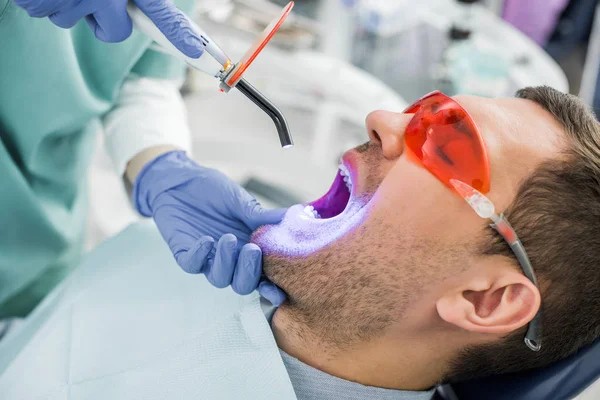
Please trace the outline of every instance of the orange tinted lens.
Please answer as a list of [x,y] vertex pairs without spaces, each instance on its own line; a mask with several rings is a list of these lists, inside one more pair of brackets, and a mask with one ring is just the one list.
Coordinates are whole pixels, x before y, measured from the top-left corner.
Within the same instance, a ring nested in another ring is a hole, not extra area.
[[486,148],[482,137],[474,122],[464,109],[454,100],[439,92],[434,92],[415,103],[406,109],[405,113],[414,113],[414,116],[406,128],[405,139],[407,146],[428,170],[445,184],[451,188],[450,179],[457,179],[486,194],[490,187],[490,177],[489,164]]

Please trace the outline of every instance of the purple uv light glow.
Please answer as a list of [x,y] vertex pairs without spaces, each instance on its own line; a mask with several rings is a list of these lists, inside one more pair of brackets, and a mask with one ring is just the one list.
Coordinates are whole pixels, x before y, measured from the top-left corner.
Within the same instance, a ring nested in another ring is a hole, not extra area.
[[[282,256],[304,256],[316,252],[340,239],[344,235],[362,224],[368,212],[366,208],[369,198],[363,196],[354,199],[344,180],[345,176],[338,171],[331,186],[325,195],[313,202],[294,206],[289,209],[281,223],[264,227],[255,238],[255,242],[262,248],[265,255],[274,254]],[[322,218],[315,218],[305,212],[306,205],[313,206]]]
[[350,192],[345,183],[342,175],[339,170],[332,185],[327,193],[319,199],[313,202],[309,203],[318,212],[322,219],[332,218],[342,213],[348,204],[350,197]]

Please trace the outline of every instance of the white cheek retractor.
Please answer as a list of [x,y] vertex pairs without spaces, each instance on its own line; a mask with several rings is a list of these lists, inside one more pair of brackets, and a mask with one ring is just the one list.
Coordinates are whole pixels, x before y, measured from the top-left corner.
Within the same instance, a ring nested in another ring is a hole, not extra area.
[[201,57],[194,59],[186,56],[177,49],[163,34],[149,18],[132,2],[128,3],[127,9],[135,28],[139,30],[151,38],[160,46],[161,50],[182,60],[195,69],[201,71],[219,79],[221,91],[228,92],[231,88],[235,87],[271,117],[276,126],[282,147],[291,147],[293,143],[288,124],[280,110],[275,106],[263,95],[243,78],[243,74],[281,26],[289,14],[294,4],[292,0],[282,11],[281,15],[270,24],[266,28],[244,55],[238,63],[233,63],[225,53],[204,31],[187,16],[190,25],[200,39],[205,52]]

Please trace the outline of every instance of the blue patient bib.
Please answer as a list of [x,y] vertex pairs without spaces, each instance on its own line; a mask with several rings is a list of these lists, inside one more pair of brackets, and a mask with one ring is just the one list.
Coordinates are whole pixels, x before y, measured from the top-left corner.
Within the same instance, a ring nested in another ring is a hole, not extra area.
[[217,289],[210,285],[202,275],[192,276],[181,271],[153,224],[146,222],[132,226],[91,253],[80,267],[36,309],[21,328],[0,343],[0,391],[2,400],[23,399],[89,400],[170,399],[178,400],[193,399],[297,399],[268,323],[260,306],[258,295],[239,296],[230,289]]

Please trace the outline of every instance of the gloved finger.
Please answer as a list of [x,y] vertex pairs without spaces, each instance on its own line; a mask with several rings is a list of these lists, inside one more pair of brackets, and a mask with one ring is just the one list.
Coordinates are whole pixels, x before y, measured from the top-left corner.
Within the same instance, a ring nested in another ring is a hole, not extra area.
[[194,58],[199,58],[202,54],[204,50],[201,40],[194,31],[188,19],[171,1],[161,0],[135,0],[136,5],[148,16],[165,36],[175,47],[189,57]]
[[251,293],[257,288],[262,270],[262,253],[259,247],[256,244],[250,243],[243,246],[239,253],[239,255],[235,269],[232,283],[231,285],[233,290],[240,295],[246,295]]
[[26,10],[29,16],[32,17],[39,18],[48,17],[60,10],[68,4],[70,0],[43,1],[35,0],[14,0],[15,4],[20,7]]
[[244,221],[250,230],[256,230],[259,226],[280,223],[288,209],[283,208],[267,210],[263,208],[257,200],[253,199],[247,203],[244,213]]
[[287,296],[283,291],[274,284],[266,280],[262,280],[259,284],[258,291],[262,297],[266,298],[270,302],[275,306],[278,307],[284,302]]
[[64,10],[60,10],[50,15],[49,18],[51,22],[58,26],[62,28],[68,29],[74,26],[78,21],[91,14],[96,10],[98,6],[95,2],[91,1],[80,1],[75,7],[68,9]]
[[93,31],[97,39],[106,42],[120,42],[128,38],[132,32],[132,22],[126,10],[127,2],[118,2],[108,7],[100,9],[93,13],[93,17],[96,23]]
[[229,286],[232,281],[236,262],[238,255],[238,251],[237,238],[232,234],[224,234],[219,240],[216,247],[216,253],[213,265],[205,274],[210,283],[217,288],[223,288]]
[[214,246],[214,239],[209,236],[204,236],[199,239],[196,242],[193,246],[175,251],[174,256],[179,266],[187,273],[196,274],[202,272],[203,267],[207,264],[209,255]]

